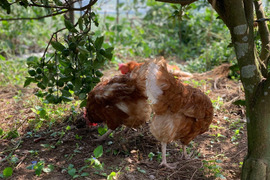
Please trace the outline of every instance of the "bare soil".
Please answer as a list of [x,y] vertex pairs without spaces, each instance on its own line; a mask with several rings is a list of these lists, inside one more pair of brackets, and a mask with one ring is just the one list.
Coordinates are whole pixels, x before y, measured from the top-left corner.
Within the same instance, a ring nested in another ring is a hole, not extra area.
[[[180,162],[175,170],[167,169],[163,167],[159,167],[160,159],[158,155],[161,151],[159,142],[151,135],[147,124],[136,130],[132,129],[119,128],[105,142],[97,142],[93,141],[98,134],[97,128],[87,128],[83,126],[82,115],[73,116],[69,111],[50,128],[42,128],[38,131],[34,131],[27,121],[34,120],[36,116],[31,109],[31,105],[25,105],[29,97],[34,98],[32,94],[36,90],[13,86],[0,87],[0,128],[7,130],[11,127],[17,128],[20,133],[20,137],[13,139],[0,139],[0,174],[7,166],[12,166],[14,171],[12,177],[8,178],[21,180],[28,179],[59,179],[63,180],[72,178],[67,171],[68,164],[73,164],[77,170],[86,165],[85,160],[93,156],[93,151],[97,146],[102,145],[104,151],[102,156],[98,160],[104,164],[104,170],[98,170],[92,167],[85,168],[82,172],[88,172],[90,176],[84,177],[79,177],[76,179],[108,179],[104,175],[105,172],[108,176],[111,172],[119,172],[115,179],[126,180],[151,180],[176,179],[187,180],[222,179],[235,180],[240,179],[241,169],[241,164],[247,152],[246,129],[244,111],[243,107],[231,104],[236,100],[245,98],[242,91],[241,84],[228,78],[229,66],[225,64],[218,67],[210,72],[201,74],[194,74],[193,80],[190,80],[190,84],[204,91],[213,101],[215,109],[214,120],[209,131],[199,136],[189,144],[188,151],[191,157],[188,159],[181,159],[182,149],[180,142],[173,142],[168,145],[168,162]],[[50,173],[43,172],[40,176],[36,176],[33,170],[26,169],[35,161],[39,161],[44,160],[46,165],[51,164],[56,168]],[[114,67],[114,70],[105,71],[105,76],[108,77],[118,73]],[[19,158],[15,164],[6,159],[10,155]],[[63,136],[53,136],[52,133],[66,131]],[[54,146],[48,148],[41,144],[48,144]],[[150,153],[154,154],[153,159],[149,158]],[[69,130],[65,130],[68,125],[72,128]],[[33,150],[38,151],[38,153],[32,153]],[[16,99],[17,95],[21,98]]]

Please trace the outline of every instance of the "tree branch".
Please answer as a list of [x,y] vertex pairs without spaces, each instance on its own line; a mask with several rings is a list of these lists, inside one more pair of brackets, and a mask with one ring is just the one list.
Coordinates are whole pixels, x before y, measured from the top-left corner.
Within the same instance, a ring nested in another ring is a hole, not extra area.
[[270,18],[261,18],[254,21],[257,22],[261,22],[266,21],[270,21]]
[[260,54],[260,58],[262,62],[264,65],[262,68],[262,73],[264,77],[267,77],[268,71],[267,67],[269,62],[270,52],[270,35],[268,27],[265,21],[266,20],[261,21],[263,20],[261,19],[265,19],[264,10],[261,1],[254,1],[254,3],[256,14],[258,20],[255,22],[258,22],[258,28],[262,44],[262,49]]
[[49,17],[55,16],[66,13],[69,11],[67,10],[65,11],[63,11],[47,15],[38,17],[23,17],[5,19],[0,19],[0,21],[7,21],[22,20],[38,20]]
[[70,11],[83,11],[88,9],[92,7],[98,0],[90,0],[88,4],[86,6],[79,8],[74,8],[71,6],[70,5],[66,6],[54,6],[40,5],[35,3],[28,5],[31,6],[35,6],[45,8],[49,8],[62,9],[66,9],[65,11],[61,11],[56,13],[43,16],[37,17],[33,17],[27,18],[29,17],[25,17],[19,18],[21,17],[16,18],[2,19],[0,19],[0,21],[6,21],[23,20],[39,20],[45,18],[54,16],[66,13]]
[[85,6],[78,8],[74,8],[70,5],[72,4],[68,4],[67,6],[54,6],[39,4],[35,4],[37,3],[31,2],[33,3],[28,5],[31,6],[33,6],[45,8],[49,8],[62,9],[66,9],[70,11],[83,11],[89,8],[95,4],[98,0],[93,0],[95,1],[90,1],[88,2],[90,3]]
[[190,4],[198,0],[155,0],[161,2],[170,3],[181,4],[182,6]]

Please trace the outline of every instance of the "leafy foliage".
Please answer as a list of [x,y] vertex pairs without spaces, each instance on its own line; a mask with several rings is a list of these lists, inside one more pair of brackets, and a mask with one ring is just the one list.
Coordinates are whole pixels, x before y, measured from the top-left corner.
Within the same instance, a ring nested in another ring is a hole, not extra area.
[[57,40],[51,41],[51,45],[55,49],[55,53],[50,53],[40,59],[36,57],[28,57],[27,64],[29,68],[28,72],[30,76],[26,78],[25,86],[29,85],[31,82],[36,83],[41,90],[35,95],[43,97],[50,103],[54,103],[55,104],[63,102],[67,102],[72,100],[72,94],[79,98],[78,99],[83,101],[81,105],[85,107],[87,94],[100,80],[103,75],[99,69],[103,67],[106,61],[111,59],[113,48],[106,44],[104,44],[104,37],[102,36],[95,37],[94,33],[89,33],[91,25],[89,19],[90,19],[97,24],[95,12],[79,18],[79,29],[68,20],[65,19],[65,25],[70,34],[66,36],[63,42]]

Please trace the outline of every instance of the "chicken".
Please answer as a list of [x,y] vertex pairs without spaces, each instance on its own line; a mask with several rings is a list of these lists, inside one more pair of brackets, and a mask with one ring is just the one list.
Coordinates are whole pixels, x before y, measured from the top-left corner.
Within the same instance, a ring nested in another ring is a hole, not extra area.
[[142,65],[144,66],[137,67],[130,73],[123,75],[119,75],[115,76],[108,80],[105,80],[97,84],[95,88],[88,94],[88,97],[85,116],[87,120],[92,123],[103,123],[107,124],[108,128],[110,129],[105,135],[97,140],[104,140],[106,137],[108,135],[119,126],[124,125],[128,127],[136,128],[145,123],[150,117],[151,109],[147,99],[145,88],[145,79],[146,65]]
[[[193,75],[192,74],[187,72],[181,71],[179,67],[175,65],[171,65],[167,64],[168,71],[174,75],[175,76],[183,80],[188,79],[193,77]],[[130,61],[130,62],[122,64],[119,64],[119,69],[123,75],[124,74],[129,73],[136,67],[143,65],[145,63],[138,63],[134,61]]]
[[146,75],[146,89],[147,95],[152,105],[153,110],[155,114],[150,124],[150,131],[157,140],[161,142],[162,148],[162,160],[161,164],[169,168],[174,168],[177,166],[168,164],[166,160],[166,144],[179,139],[184,146],[184,150],[183,154],[186,155],[186,145],[197,136],[207,131],[213,118],[213,107],[209,97],[199,90],[188,85],[183,84],[180,80],[175,79],[172,74],[169,73],[166,66],[166,61],[162,58],[160,59],[156,59],[149,63]]

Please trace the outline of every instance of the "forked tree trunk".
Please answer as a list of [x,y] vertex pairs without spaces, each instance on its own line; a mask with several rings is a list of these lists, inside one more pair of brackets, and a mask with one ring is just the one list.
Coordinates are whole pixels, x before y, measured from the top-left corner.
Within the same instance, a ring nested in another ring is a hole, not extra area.
[[[259,32],[262,44],[260,56],[256,55],[258,54],[254,44],[254,38],[253,25],[254,19],[253,15],[255,6],[256,14],[258,19],[264,18],[263,10],[261,2],[257,0],[208,0],[209,2],[219,15],[230,31],[236,54],[237,59],[241,74],[240,77],[245,90],[246,110],[247,127],[248,137],[248,153],[244,161],[241,178],[243,180],[270,180],[270,74],[267,67],[268,67],[270,56],[270,34],[266,22],[259,22]],[[195,0],[156,0],[158,1],[188,4],[193,2]]]
[[[253,0],[209,0],[229,29],[230,31],[236,54],[241,74],[241,80],[245,90],[246,110],[247,127],[248,137],[248,153],[244,161],[241,178],[243,180],[270,180],[270,101],[270,85],[269,76],[265,72],[267,69],[268,60],[262,59],[257,55],[257,51],[254,44],[253,22],[254,18],[253,15],[254,11]],[[260,33],[262,41],[269,43],[269,38],[261,33]],[[264,46],[262,52],[269,51],[269,46]]]

